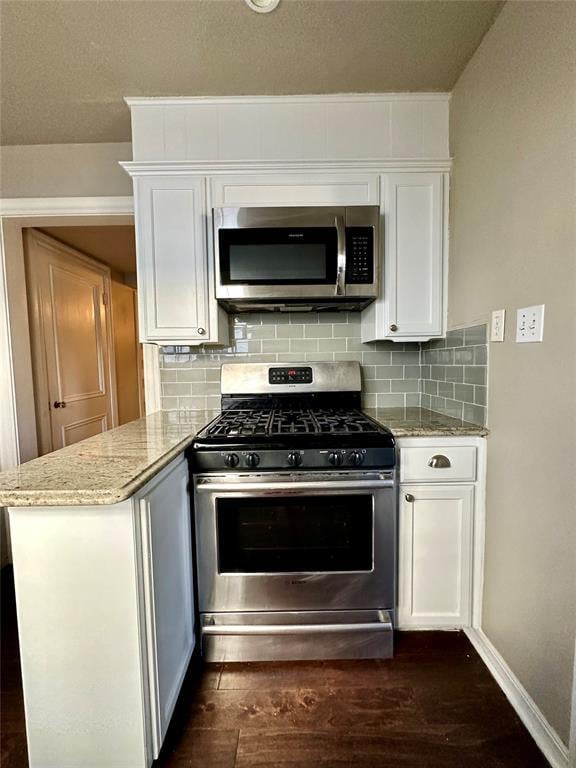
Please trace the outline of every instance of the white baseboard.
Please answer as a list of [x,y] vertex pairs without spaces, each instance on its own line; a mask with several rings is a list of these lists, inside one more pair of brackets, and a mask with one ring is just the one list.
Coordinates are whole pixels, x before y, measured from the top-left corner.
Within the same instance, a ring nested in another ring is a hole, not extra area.
[[504,659],[481,629],[467,628],[465,632],[521,720],[548,761],[553,768],[569,768],[569,756],[568,749],[546,719],[526,690],[512,671]]

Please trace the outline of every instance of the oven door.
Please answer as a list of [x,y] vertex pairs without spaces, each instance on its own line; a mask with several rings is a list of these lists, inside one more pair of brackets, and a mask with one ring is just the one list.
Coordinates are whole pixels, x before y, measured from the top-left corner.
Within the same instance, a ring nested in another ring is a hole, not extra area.
[[216,295],[218,299],[303,299],[343,295],[345,291],[345,223],[346,209],[342,207],[320,208],[214,208],[214,246],[216,257]]
[[302,473],[298,475],[197,476],[195,483],[199,603],[201,612],[368,609],[373,608],[393,610],[395,603],[396,508],[392,475],[384,472],[341,472],[335,480],[335,473]]

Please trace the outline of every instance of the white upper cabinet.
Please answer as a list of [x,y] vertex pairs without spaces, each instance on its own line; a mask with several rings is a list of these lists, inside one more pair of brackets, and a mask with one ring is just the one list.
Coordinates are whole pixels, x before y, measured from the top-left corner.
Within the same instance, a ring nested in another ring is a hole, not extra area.
[[209,98],[139,98],[126,100],[131,108],[133,161],[121,164],[134,179],[137,238],[141,341],[163,344],[227,344],[229,323],[215,300],[211,222],[212,206],[382,205],[382,284],[379,298],[362,313],[362,342],[379,340],[420,341],[442,336],[445,330],[445,257],[447,246],[448,173],[450,165],[448,134],[449,94],[352,94],[346,95],[260,96]]
[[205,180],[201,177],[184,175],[174,176],[151,175],[134,177],[137,244],[137,256],[140,338],[141,342],[194,344],[224,342],[218,308],[211,289],[211,268],[207,246],[207,218]]
[[362,342],[386,339],[404,341],[420,341],[443,335],[444,331],[445,229],[448,178],[446,173],[400,172],[381,176],[381,204],[383,215],[383,282],[380,298],[364,311],[362,321]]

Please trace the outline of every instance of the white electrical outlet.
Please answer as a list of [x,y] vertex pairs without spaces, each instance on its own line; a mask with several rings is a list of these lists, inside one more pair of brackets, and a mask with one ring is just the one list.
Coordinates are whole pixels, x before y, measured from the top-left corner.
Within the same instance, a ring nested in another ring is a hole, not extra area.
[[537,305],[516,310],[517,312],[516,343],[537,342],[543,342],[543,336],[544,310],[544,305]]
[[505,318],[505,309],[501,309],[499,310],[493,310],[491,317],[491,331],[490,338],[491,342],[504,342]]

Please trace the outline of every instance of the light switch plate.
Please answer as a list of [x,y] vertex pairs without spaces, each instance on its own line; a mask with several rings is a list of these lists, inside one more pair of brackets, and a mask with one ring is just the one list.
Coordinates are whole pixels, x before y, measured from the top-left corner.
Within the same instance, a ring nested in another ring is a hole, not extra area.
[[490,342],[504,342],[505,318],[505,309],[501,309],[499,310],[493,310],[491,317],[491,325]]
[[516,343],[537,342],[543,342],[543,336],[544,312],[545,305],[536,305],[534,306],[522,308],[517,310],[517,318]]

